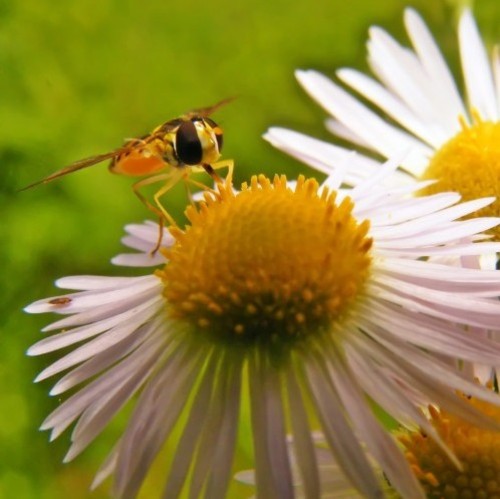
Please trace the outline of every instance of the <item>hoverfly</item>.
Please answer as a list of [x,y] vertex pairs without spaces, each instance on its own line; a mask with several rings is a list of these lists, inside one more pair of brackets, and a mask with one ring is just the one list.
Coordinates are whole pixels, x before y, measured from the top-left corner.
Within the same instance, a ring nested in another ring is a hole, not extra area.
[[[20,189],[25,190],[54,180],[71,173],[97,164],[110,159],[109,170],[113,173],[131,176],[140,176],[145,177],[135,182],[132,186],[133,191],[145,206],[160,218],[160,231],[158,244],[152,253],[156,252],[161,242],[162,232],[165,222],[176,226],[175,221],[161,203],[160,198],[182,179],[204,189],[209,190],[207,186],[190,178],[190,173],[206,171],[217,184],[223,182],[215,170],[228,167],[227,182],[232,178],[233,162],[229,160],[217,162],[220,157],[223,143],[223,130],[208,116],[234,98],[229,98],[221,101],[212,106],[194,110],[160,125],[150,133],[140,138],[127,139],[123,146],[110,152],[85,158],[69,165],[40,180]],[[154,205],[140,192],[141,187],[162,182],[162,187],[153,195]]]

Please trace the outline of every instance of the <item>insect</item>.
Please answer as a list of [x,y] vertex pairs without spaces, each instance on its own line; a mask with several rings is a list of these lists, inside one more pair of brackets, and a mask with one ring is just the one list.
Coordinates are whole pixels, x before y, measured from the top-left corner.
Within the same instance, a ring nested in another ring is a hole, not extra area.
[[[176,226],[175,221],[161,203],[160,198],[182,179],[204,189],[210,188],[190,178],[190,173],[206,171],[217,184],[223,182],[215,170],[222,168],[228,168],[227,181],[232,178],[233,162],[229,160],[217,162],[220,157],[223,144],[223,130],[208,116],[234,98],[229,98],[221,101],[212,106],[194,110],[160,125],[150,133],[140,138],[127,139],[123,146],[110,152],[85,158],[69,165],[40,180],[20,189],[24,190],[50,182],[60,177],[111,159],[109,170],[113,173],[143,178],[135,182],[132,187],[135,194],[147,208],[160,218],[160,231],[158,243],[153,253],[157,251],[161,241],[162,232],[165,222]],[[154,205],[139,191],[142,187],[160,182],[164,183],[153,196]]]
[[49,304],[58,306],[62,306],[70,304],[72,301],[72,299],[68,297],[58,297],[60,298],[56,298],[49,300]]

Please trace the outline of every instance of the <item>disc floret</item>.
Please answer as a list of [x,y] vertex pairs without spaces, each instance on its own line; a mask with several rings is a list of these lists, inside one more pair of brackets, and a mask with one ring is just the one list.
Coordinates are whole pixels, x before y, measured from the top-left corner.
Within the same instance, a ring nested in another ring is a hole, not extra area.
[[371,238],[367,236],[369,225],[367,221],[358,222],[352,214],[353,202],[347,197],[337,203],[337,194],[326,189],[319,190],[317,180],[300,177],[295,188],[291,190],[284,176],[275,176],[273,182],[261,174],[252,178],[249,185],[244,184],[239,195],[222,185],[214,196],[207,195],[199,208],[191,207],[186,211],[190,224],[185,231],[173,230],[176,244],[165,253],[169,263],[159,273],[165,285],[164,292],[171,316],[188,322],[208,333],[209,337],[226,341],[249,342],[261,344],[290,343],[310,336],[312,332],[327,330],[349,312],[350,307],[362,293],[364,284],[369,274]]

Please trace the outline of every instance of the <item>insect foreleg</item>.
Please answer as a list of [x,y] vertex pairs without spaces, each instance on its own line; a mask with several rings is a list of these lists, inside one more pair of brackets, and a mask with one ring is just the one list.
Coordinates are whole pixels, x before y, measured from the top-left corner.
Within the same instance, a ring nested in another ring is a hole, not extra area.
[[218,170],[223,168],[227,168],[228,172],[225,179],[227,185],[231,184],[234,167],[234,160],[223,160],[225,161],[220,161],[213,164],[212,165],[206,164],[200,166],[192,167],[191,170],[193,173],[206,172],[213,178],[216,183],[222,183],[222,180],[215,170]]
[[225,161],[220,161],[211,165],[214,171],[223,168],[227,168],[227,172],[225,180],[226,180],[226,187],[230,187],[232,183],[234,166],[234,161],[232,160],[223,160]]

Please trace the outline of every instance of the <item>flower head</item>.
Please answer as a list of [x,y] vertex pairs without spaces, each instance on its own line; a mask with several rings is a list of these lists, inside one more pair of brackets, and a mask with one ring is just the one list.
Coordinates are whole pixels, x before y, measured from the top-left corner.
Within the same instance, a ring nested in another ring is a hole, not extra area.
[[[402,431],[399,436],[400,442],[404,445],[406,457],[424,488],[428,498],[454,497],[493,497],[500,496],[500,434],[471,424],[444,410],[439,410],[429,405],[429,418],[433,426],[460,462],[459,468],[445,454],[424,432],[412,431]],[[500,421],[500,409],[477,399],[463,396],[467,402],[496,421]]]
[[[382,488],[365,450],[380,464],[394,487],[405,497],[422,497],[422,492],[396,441],[379,425],[366,399],[372,400],[400,421],[421,425],[450,455],[448,448],[418,410],[418,404],[436,402],[447,410],[486,427],[497,427],[454,393],[458,389],[498,405],[499,397],[467,380],[437,356],[492,363],[499,359],[500,345],[469,333],[463,326],[500,328],[500,280],[498,271],[467,269],[426,261],[436,255],[474,256],[492,250],[492,243],[462,242],[500,223],[495,218],[457,219],[492,202],[489,198],[458,204],[459,194],[442,193],[424,197],[411,196],[422,184],[388,188],[383,179],[393,174],[397,163],[389,162],[374,177],[347,191],[340,189],[342,174],[329,178],[324,186],[302,176],[292,189],[284,177],[255,177],[237,193],[222,184],[198,206],[187,209],[189,224],[184,230],[173,229],[164,242],[162,267],[143,277],[71,277],[58,280],[57,285],[77,292],[33,303],[25,309],[30,313],[53,312],[66,315],[44,331],[64,330],[37,343],[28,351],[33,356],[69,347],[69,351],[39,375],[38,380],[67,371],[50,392],[54,394],[75,391],[41,425],[56,437],[76,421],[66,461],[83,451],[132,396],[139,395],[126,429],[96,477],[96,484],[113,474],[116,496],[129,497],[137,493],[154,459],[166,440],[177,441],[163,496],[176,498],[185,485],[187,475],[192,496],[223,497],[229,482],[236,443],[241,396],[249,396],[258,493],[264,497],[293,497],[293,481],[285,434],[292,433],[298,452],[298,468],[307,494],[316,498],[320,492],[320,479],[310,429],[318,424],[337,462],[355,488],[369,497],[381,497]],[[153,225],[131,226],[125,242],[141,253],[119,256],[116,262],[146,266],[157,236]],[[182,424],[180,434],[172,430]]]
[[[458,32],[460,52],[466,95],[463,99],[450,71],[437,45],[424,22],[413,9],[406,9],[404,19],[407,31],[413,45],[410,49],[402,46],[387,33],[378,27],[371,27],[368,45],[368,61],[376,79],[352,69],[340,69],[336,74],[341,81],[368,101],[376,110],[361,102],[343,88],[316,71],[297,71],[297,78],[306,90],[332,117],[327,120],[327,128],[336,135],[364,149],[388,158],[405,151],[409,152],[401,162],[402,170],[399,176],[393,178],[401,182],[425,179],[438,180],[425,188],[422,193],[444,192],[450,190],[459,192],[465,201],[485,196],[496,196],[495,202],[474,212],[469,216],[500,216],[500,65],[500,50],[496,46],[490,61],[470,10],[465,9],[461,15]],[[291,139],[288,131],[274,128],[266,135],[272,143],[320,169],[330,171],[333,164],[347,152],[341,148],[325,145],[315,147],[319,154],[311,154],[307,146],[296,136]],[[349,182],[355,185],[359,179],[370,175],[377,163],[370,158],[361,156],[352,161]],[[500,240],[500,228],[490,230],[496,239]]]

